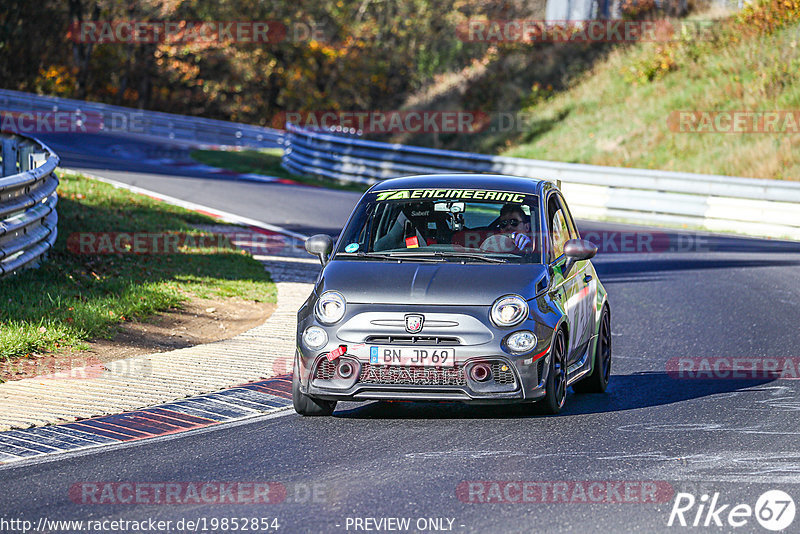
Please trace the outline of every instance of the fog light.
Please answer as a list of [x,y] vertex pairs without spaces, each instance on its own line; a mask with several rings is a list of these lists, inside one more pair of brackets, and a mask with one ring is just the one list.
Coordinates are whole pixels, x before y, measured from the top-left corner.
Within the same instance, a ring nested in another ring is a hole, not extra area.
[[341,362],[338,367],[338,373],[341,378],[346,379],[350,378],[354,372],[354,367],[351,363],[347,362]]
[[326,332],[321,328],[317,326],[309,326],[304,332],[302,337],[304,345],[308,348],[314,350],[320,349],[327,344],[328,340]]
[[491,377],[491,367],[487,364],[481,363],[473,366],[470,371],[470,375],[472,379],[478,382],[483,382],[489,380]]
[[537,342],[535,334],[529,331],[520,331],[512,334],[506,339],[506,344],[510,351],[517,353],[522,353],[527,352],[534,348]]

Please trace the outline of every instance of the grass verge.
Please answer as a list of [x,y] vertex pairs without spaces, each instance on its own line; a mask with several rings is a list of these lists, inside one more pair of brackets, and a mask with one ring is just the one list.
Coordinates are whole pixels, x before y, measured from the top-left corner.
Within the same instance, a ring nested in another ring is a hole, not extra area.
[[252,173],[288,179],[304,184],[322,187],[362,192],[368,189],[368,185],[315,178],[308,176],[293,174],[281,167],[282,149],[265,149],[260,151],[254,150],[230,151],[196,150],[191,153],[192,158],[201,163],[212,166],[226,169],[241,173]]
[[148,233],[179,232],[198,236],[203,234],[194,228],[194,224],[220,224],[214,219],[78,175],[62,174],[58,193],[59,237],[47,261],[38,269],[28,270],[0,281],[0,358],[6,360],[21,358],[36,353],[85,348],[84,340],[112,335],[115,325],[132,318],[141,319],[166,309],[178,307],[192,297],[238,297],[267,302],[276,302],[276,287],[260,263],[241,251],[231,248],[179,248],[176,254],[122,254],[81,255],[70,251],[67,246],[68,236],[80,232],[133,232]]

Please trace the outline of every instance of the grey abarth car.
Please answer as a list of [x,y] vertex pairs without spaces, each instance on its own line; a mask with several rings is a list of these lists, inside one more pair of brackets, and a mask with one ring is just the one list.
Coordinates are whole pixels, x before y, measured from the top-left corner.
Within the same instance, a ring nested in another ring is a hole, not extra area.
[[298,312],[297,345],[293,377],[293,400],[296,411],[304,415],[331,415],[338,400],[463,401],[473,403],[538,402],[551,415],[561,411],[569,385],[577,392],[605,392],[609,379],[611,360],[611,317],[607,295],[590,260],[598,250],[590,241],[582,240],[562,195],[552,182],[518,177],[468,174],[419,176],[390,179],[373,186],[359,201],[335,244],[329,236],[319,235],[307,239],[306,251],[318,256],[324,266],[311,295]]

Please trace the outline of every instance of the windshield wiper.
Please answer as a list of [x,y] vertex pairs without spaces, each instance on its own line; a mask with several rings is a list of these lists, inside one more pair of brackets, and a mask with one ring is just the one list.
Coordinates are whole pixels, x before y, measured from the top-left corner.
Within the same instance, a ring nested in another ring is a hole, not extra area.
[[408,257],[433,256],[440,258],[454,258],[473,259],[491,263],[507,263],[508,260],[500,258],[489,257],[479,253],[459,252],[427,251],[423,251],[419,252],[399,252],[389,253],[393,256],[400,255]]
[[421,257],[417,255],[412,255],[401,253],[379,253],[373,252],[367,253],[362,251],[357,253],[340,253],[336,256],[340,256],[364,259],[364,258],[377,259],[382,259],[402,261],[404,259],[408,260],[412,259],[416,261],[432,263],[440,263],[446,260],[442,259],[438,259]]

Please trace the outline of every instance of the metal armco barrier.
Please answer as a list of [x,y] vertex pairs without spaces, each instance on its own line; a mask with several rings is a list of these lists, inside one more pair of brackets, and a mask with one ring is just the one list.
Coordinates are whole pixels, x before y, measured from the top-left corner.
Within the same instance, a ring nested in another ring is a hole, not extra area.
[[[43,115],[59,113],[78,114],[80,122],[75,133],[105,133],[131,137],[142,137],[157,140],[167,139],[209,145],[233,146],[259,148],[282,147],[284,132],[280,130],[238,123],[141,110],[92,102],[45,96],[10,90],[0,89],[0,112],[10,113],[16,116],[23,125],[31,124],[35,131],[19,133],[34,135],[47,132],[57,120]],[[35,117],[19,117],[20,113],[36,113]],[[58,117],[63,123],[70,122],[63,117]]]
[[731,231],[765,237],[800,239],[800,183],[783,181],[573,164],[441,150],[338,136],[288,124],[282,166],[292,172],[351,182],[372,183],[388,178],[415,174],[460,172],[505,174],[558,181],[576,217],[596,219],[604,218],[646,224],[699,228],[715,231]]
[[26,267],[37,265],[44,255],[52,248],[57,236],[57,214],[56,209],[58,180],[54,172],[59,163],[59,157],[45,145],[33,139],[4,134],[0,139],[2,143],[2,171],[0,175],[0,278]]

